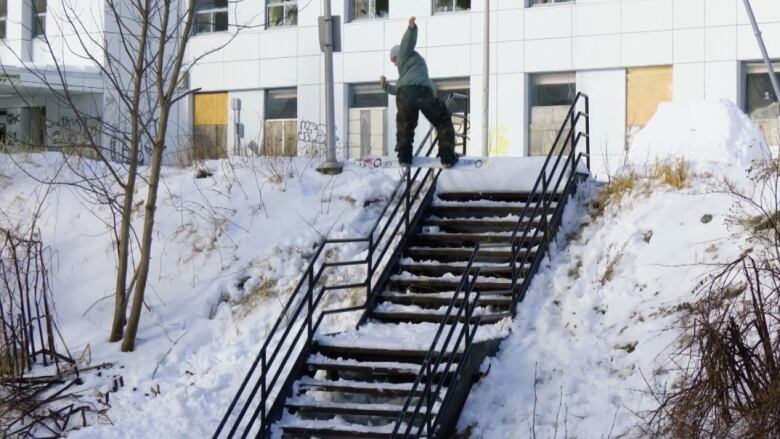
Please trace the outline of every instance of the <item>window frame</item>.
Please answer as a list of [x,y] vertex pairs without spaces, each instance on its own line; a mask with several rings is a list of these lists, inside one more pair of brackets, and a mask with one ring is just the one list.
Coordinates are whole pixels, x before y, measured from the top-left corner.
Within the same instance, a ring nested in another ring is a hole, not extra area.
[[[46,34],[46,23],[48,8],[48,0],[32,0],[32,16],[33,20],[32,27],[32,38],[44,37]],[[45,8],[43,12],[40,12],[37,5],[38,1],[43,1]]]
[[432,15],[449,14],[469,12],[472,10],[472,0],[466,0],[469,1],[469,5],[468,9],[463,10],[459,10],[455,9],[456,5],[459,0],[447,0],[452,8],[453,9],[439,11],[437,8],[437,4],[439,0],[432,0]]
[[[298,24],[298,12],[299,0],[265,0],[265,29],[296,27]],[[270,18],[270,12],[271,8],[275,8],[278,7],[282,7],[283,13],[282,19],[283,23],[281,24],[272,24]],[[288,24],[288,9],[294,6],[295,10],[295,23]]]
[[7,28],[8,4],[8,0],[0,0],[0,1],[5,7],[5,11],[0,10],[0,25],[0,40],[5,40],[7,37]]
[[577,0],[550,0],[543,3],[536,3],[540,0],[526,0],[526,7],[530,8],[533,7],[543,7],[559,5],[564,4],[574,4]]
[[[212,7],[205,9],[201,9],[201,6],[197,6],[195,17],[195,26],[193,26],[193,35],[199,35],[223,32],[227,32],[230,26],[229,7],[229,1],[225,1],[225,7],[216,7],[216,0],[211,0]],[[212,28],[209,30],[199,30],[199,23],[198,18],[202,15],[209,15],[210,19],[209,23]],[[225,29],[216,29],[216,15],[224,13],[226,17],[226,25]]]
[[[297,101],[298,95],[298,87],[283,87],[279,88],[266,89],[264,93],[264,104],[263,119],[264,121],[275,120],[297,120],[298,116],[298,105]],[[295,117],[270,117],[268,110],[270,107],[269,103],[272,99],[272,95],[277,94],[289,93],[294,91],[295,95]]]
[[[349,85],[348,105],[348,109],[357,109],[380,108],[388,108],[389,104],[389,99],[386,92],[379,87],[379,85],[374,83],[357,83]],[[378,106],[367,106],[363,105],[355,106],[355,94],[380,94],[384,95],[384,105]],[[363,93],[357,93],[362,90],[367,91]]]
[[[376,4],[378,0],[367,0],[369,3],[369,16],[365,17],[356,17],[356,2],[359,0],[349,0],[348,4],[349,16],[349,22],[358,22],[376,20],[385,20],[389,18],[390,6],[390,0],[387,0],[387,16],[383,17],[378,16],[377,13]],[[374,5],[373,12],[373,16],[370,15],[372,11],[371,7],[372,3]]]
[[[767,81],[770,81],[770,101],[777,102],[777,98],[771,100],[771,96],[774,95],[774,90],[771,89],[771,79],[768,77],[769,73],[768,69],[763,61],[758,62],[745,62],[743,69],[743,80],[742,91],[744,94],[742,109],[750,119],[751,118],[750,114],[749,103],[750,90],[748,80],[751,75],[763,75],[767,76]],[[780,60],[772,59],[771,62],[776,76],[780,79]]]

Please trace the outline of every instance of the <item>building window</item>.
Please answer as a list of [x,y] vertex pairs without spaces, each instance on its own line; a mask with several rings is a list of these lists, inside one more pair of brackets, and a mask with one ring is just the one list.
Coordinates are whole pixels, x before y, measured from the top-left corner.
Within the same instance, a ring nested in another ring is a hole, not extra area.
[[[762,63],[746,65],[745,90],[745,110],[748,115],[755,123],[764,136],[768,145],[780,145],[780,126],[777,121],[780,116],[780,104],[777,100],[766,66]],[[772,64],[776,74],[780,74],[780,63]]]
[[262,154],[272,156],[296,156],[298,135],[297,122],[297,88],[270,90],[266,91],[264,132]]
[[45,35],[46,27],[47,4],[47,0],[35,0],[33,6],[33,37],[36,37]]
[[455,148],[458,153],[466,155],[466,142],[470,121],[470,82],[469,78],[462,78],[460,79],[453,79],[435,80],[434,83],[438,97],[445,101],[453,92],[455,95],[449,105],[449,108],[452,113],[452,120],[456,135],[456,143]]
[[297,0],[267,0],[266,15],[266,21],[267,27],[274,27],[293,26],[297,25],[298,11],[298,4]]
[[228,92],[209,92],[207,93],[196,93],[193,97],[193,132],[192,159],[197,160],[202,160],[223,158],[227,156],[228,108]]
[[228,0],[199,0],[197,4],[197,9],[195,33],[205,33],[227,31],[228,27]]
[[556,73],[552,74],[536,74],[531,77],[530,88],[529,149],[529,155],[546,155],[552,147],[558,132],[567,115],[568,111],[576,96],[576,82],[574,73]]
[[7,14],[7,0],[0,0],[0,39],[6,39]]
[[540,5],[558,3],[572,3],[575,1],[573,0],[529,0],[529,6],[533,6]]
[[388,95],[376,84],[363,84],[350,86],[349,111],[349,129],[348,133],[349,143],[349,156],[355,158],[363,158],[369,156],[379,156],[387,154],[386,141],[386,116],[388,101]]
[[471,9],[471,0],[435,0],[434,5],[434,13],[450,12],[463,11],[467,11]]
[[351,16],[351,20],[373,19],[380,18],[386,18],[389,14],[389,0],[350,0]]

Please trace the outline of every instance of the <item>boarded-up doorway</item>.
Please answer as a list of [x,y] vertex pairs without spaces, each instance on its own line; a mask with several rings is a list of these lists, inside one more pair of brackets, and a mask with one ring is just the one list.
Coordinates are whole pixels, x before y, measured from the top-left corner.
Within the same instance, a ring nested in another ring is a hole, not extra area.
[[193,159],[198,160],[224,158],[227,154],[228,97],[228,93],[222,92],[215,93],[200,93],[194,95],[193,116]]
[[651,67],[642,67],[630,68],[626,69],[627,86],[626,93],[627,103],[626,114],[628,143],[630,143],[631,137],[638,131],[645,126],[655,113],[660,103],[672,100],[673,81],[672,66],[655,66]]

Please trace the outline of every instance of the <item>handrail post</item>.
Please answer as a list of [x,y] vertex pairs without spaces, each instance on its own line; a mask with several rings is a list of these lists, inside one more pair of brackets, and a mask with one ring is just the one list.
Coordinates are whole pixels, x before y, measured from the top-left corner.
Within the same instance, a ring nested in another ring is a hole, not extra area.
[[576,107],[578,99],[575,99],[575,110],[570,113],[570,127],[571,125],[570,134],[570,141],[569,139],[571,149],[570,152],[572,169],[570,170],[571,174],[575,172],[574,166],[575,164],[574,157],[575,159],[575,151],[576,147],[575,142],[576,136],[575,132],[577,123],[575,119]]
[[267,398],[266,379],[267,369],[266,356],[266,352],[267,351],[263,350],[261,360],[261,390],[260,388],[261,395],[260,402],[261,406],[260,431],[264,429],[266,425],[266,408]]
[[590,142],[590,123],[589,118],[590,114],[589,107],[589,97],[585,95],[585,108],[586,116],[585,121],[586,127],[585,125],[586,137],[586,163],[589,174],[591,169]]
[[411,190],[411,168],[407,168],[406,172],[406,176],[407,184],[405,197],[406,199],[406,207],[404,215],[405,223],[405,230],[408,234],[410,221],[409,215],[411,206],[410,198]]
[[371,296],[371,286],[373,275],[373,257],[374,245],[373,232],[370,233],[368,240],[367,270],[366,286],[367,292],[366,299],[366,303],[368,303]]

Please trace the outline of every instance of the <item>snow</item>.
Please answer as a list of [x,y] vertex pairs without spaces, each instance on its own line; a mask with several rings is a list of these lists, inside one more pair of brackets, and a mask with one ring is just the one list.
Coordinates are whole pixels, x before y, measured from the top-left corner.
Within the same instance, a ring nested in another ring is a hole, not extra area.
[[[72,354],[94,364],[111,361],[115,366],[98,375],[86,372],[81,390],[92,402],[111,388],[111,375],[121,375],[125,386],[110,395],[110,409],[101,424],[70,434],[73,438],[154,437],[188,438],[211,436],[245,373],[322,236],[337,238],[365,236],[398,178],[394,173],[346,166],[343,174],[335,177],[318,175],[309,159],[296,159],[283,165],[290,167],[282,183],[268,182],[265,159],[235,159],[205,163],[214,176],[197,180],[192,169],[164,168],[159,200],[147,300],[150,310],[143,313],[135,353],[119,353],[119,345],[107,343],[111,321],[115,254],[105,222],[109,214],[104,207],[91,206],[83,195],[70,187],[60,186],[47,195],[39,225],[43,242],[53,249],[52,283],[60,328]],[[21,172],[17,163],[37,177],[53,176],[62,160],[59,154],[0,155],[0,228],[27,224],[46,188]],[[323,306],[333,308],[363,303],[364,290],[328,293]],[[361,259],[364,245],[354,244],[331,256],[336,260]],[[333,279],[365,276],[365,266],[334,268]],[[354,315],[332,322],[332,331],[353,324]],[[144,200],[147,190],[142,184],[137,193],[137,200]],[[69,171],[62,171],[60,179],[75,179]]]
[[[441,193],[454,192],[493,192],[497,193],[516,192],[530,192],[537,180],[540,171],[547,157],[491,157],[480,173],[469,170],[450,169],[439,175],[437,192]],[[556,182],[564,165],[560,163],[553,178]],[[585,166],[582,162],[577,170],[586,172]],[[552,169],[553,163],[548,164],[548,172]]]
[[[640,417],[658,406],[649,390],[670,389],[676,377],[669,360],[679,333],[675,330],[677,306],[691,300],[691,290],[720,263],[732,261],[751,245],[729,227],[728,219],[734,212],[735,200],[718,189],[725,178],[748,186],[746,171],[752,161],[763,157],[755,129],[732,104],[722,101],[696,104],[664,104],[644,130],[637,135],[631,149],[632,165],[623,172],[645,169],[656,159],[679,158],[692,160],[688,187],[677,190],[663,184],[658,178],[640,178],[635,188],[620,201],[610,204],[602,216],[592,218],[589,203],[602,188],[594,182],[583,183],[575,201],[567,205],[561,232],[534,280],[512,324],[511,334],[502,345],[498,355],[482,366],[488,373],[472,390],[458,425],[460,430],[471,427],[471,438],[553,437],[566,431],[569,437],[641,437],[635,426],[642,423]],[[702,220],[705,215],[712,215],[712,221]]]
[[673,102],[665,102],[660,104],[656,113],[644,128],[635,135],[630,146],[628,156],[629,163],[638,165],[651,164],[671,158],[681,158],[698,162],[711,162],[740,165],[748,168],[753,160],[766,160],[771,155],[763,140],[763,136],[750,119],[731,101],[723,99],[718,101],[707,101],[687,103]]

